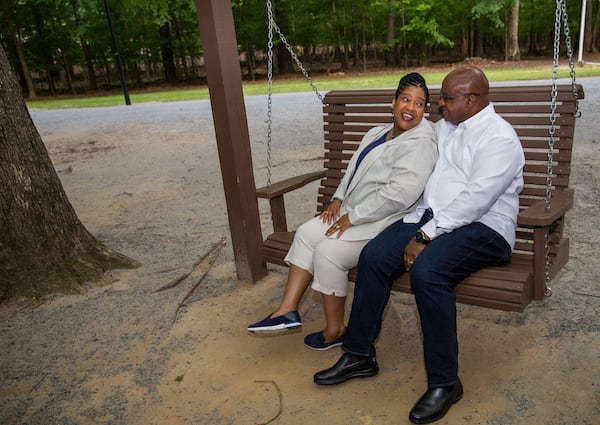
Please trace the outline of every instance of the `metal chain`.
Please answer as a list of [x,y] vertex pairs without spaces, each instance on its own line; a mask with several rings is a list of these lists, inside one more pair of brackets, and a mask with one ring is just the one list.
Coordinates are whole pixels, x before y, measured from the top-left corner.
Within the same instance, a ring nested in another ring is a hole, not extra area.
[[561,22],[562,10],[560,6],[563,0],[556,0],[555,22],[554,29],[554,39],[552,81],[551,96],[551,104],[550,123],[548,147],[548,154],[545,199],[546,212],[550,209],[552,190],[553,159],[556,127],[556,115],[558,88],[558,74],[561,30]]
[[[571,39],[566,6],[566,0],[556,0],[555,22],[554,29],[554,41],[553,62],[552,83],[550,123],[548,147],[548,156],[546,186],[545,201],[546,211],[550,210],[552,193],[553,161],[556,126],[556,115],[558,88],[557,87],[561,31],[561,19],[563,25],[573,93],[576,103],[575,117],[579,117],[578,104],[578,92],[577,88]],[[544,233],[544,242],[545,258],[544,271],[545,289],[544,294],[547,298],[553,294],[552,288],[550,286],[550,271],[551,267],[550,254],[550,233],[547,227]]]
[[274,21],[272,12],[272,8],[270,0],[267,0],[268,22],[268,43],[267,56],[268,60],[267,69],[268,89],[267,112],[267,186],[271,186],[272,168],[272,91],[273,69],[273,25]]
[[[547,212],[550,208],[551,204],[552,188],[553,159],[555,138],[556,126],[556,119],[557,97],[558,91],[557,86],[561,30],[561,18],[563,10],[561,7],[563,0],[556,0],[554,35],[553,65],[552,76],[551,103],[550,124],[548,146],[548,154],[545,199],[545,207]],[[545,228],[544,235],[544,250],[545,254],[544,275],[544,282],[545,286],[544,295],[547,297],[551,296],[553,292],[550,286],[550,254],[549,241],[550,237],[548,228]]]
[[563,26],[565,37],[565,41],[566,45],[569,64],[570,73],[573,95],[576,100],[575,104],[576,108],[575,112],[575,116],[579,118],[580,114],[578,108],[578,92],[576,80],[574,61],[574,57],[571,38],[570,34],[570,30],[568,22],[568,16],[566,6],[566,0],[562,0],[562,6],[561,4],[563,22]]
[[[556,127],[556,115],[558,88],[558,75],[561,29],[561,17],[564,24],[570,67],[573,61],[571,45],[567,22],[565,0],[556,0],[554,32],[553,61],[551,99],[550,128],[549,130],[547,171],[545,197],[545,209],[549,212],[551,205],[553,169],[553,161]],[[544,235],[544,249],[545,253],[544,276],[545,287],[544,294],[547,297],[551,296],[553,292],[550,286],[550,268],[551,266],[549,241],[550,237],[548,228],[545,228]],[[574,69],[572,66],[571,70],[572,81],[574,81]],[[574,92],[576,88],[573,82]]]
[[312,79],[287,40],[276,23],[274,17],[272,4],[270,0],[266,0],[268,18],[267,71],[268,84],[267,119],[267,186],[271,186],[272,164],[272,92],[273,70],[273,31],[275,31],[283,43],[290,54],[292,59],[304,76],[321,102],[323,102],[323,97],[315,85]]

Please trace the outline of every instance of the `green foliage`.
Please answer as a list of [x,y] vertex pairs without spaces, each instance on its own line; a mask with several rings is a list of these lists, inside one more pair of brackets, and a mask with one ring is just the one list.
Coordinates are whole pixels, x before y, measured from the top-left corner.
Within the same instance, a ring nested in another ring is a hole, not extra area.
[[472,9],[473,16],[477,19],[487,18],[496,28],[503,28],[505,25],[501,11],[502,12],[504,10],[505,4],[505,0],[483,0],[474,5]]
[[409,38],[422,43],[427,46],[431,46],[436,45],[452,47],[454,43],[441,33],[440,27],[433,15],[432,5],[422,3],[417,6],[415,15],[411,19],[408,24],[401,28],[409,34]]
[[266,49],[267,41],[267,28],[266,24],[267,20],[265,2],[262,0],[232,0],[232,7],[235,25],[238,38],[238,44],[241,45],[243,50],[251,49],[256,50]]
[[[385,52],[394,55],[405,54],[410,66],[420,63],[425,55],[428,60],[462,60],[467,53],[492,58],[504,58],[504,37],[512,0],[338,0],[271,0],[277,23],[297,53],[311,53],[300,58],[314,69],[329,69],[328,62],[341,60],[340,53],[349,56],[360,53],[375,61]],[[39,87],[46,88],[50,81],[63,88],[66,73],[86,79],[85,71],[89,61],[99,75],[100,85],[117,86],[117,75],[103,0],[3,0],[0,9],[0,41],[6,49],[10,61],[17,70],[22,70],[17,51],[22,46],[26,63]],[[202,48],[194,0],[108,0],[116,37],[129,80],[151,81],[163,79],[162,56],[165,45],[172,51],[179,80],[196,81],[204,76],[202,65]],[[266,0],[231,0],[239,51],[251,55],[253,66],[264,68],[267,34]],[[520,0],[519,27],[522,53],[551,54],[555,4],[554,0]],[[572,37],[576,39],[581,4],[570,1],[568,8]],[[160,27],[168,28],[168,33],[160,33]],[[593,16],[599,7],[595,1]],[[394,23],[390,33],[390,22]]]

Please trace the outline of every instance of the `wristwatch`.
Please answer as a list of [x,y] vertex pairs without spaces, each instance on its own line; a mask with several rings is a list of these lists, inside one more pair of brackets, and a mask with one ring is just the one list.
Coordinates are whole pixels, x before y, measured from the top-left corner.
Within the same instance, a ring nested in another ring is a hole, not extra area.
[[420,229],[415,233],[414,238],[414,240],[417,242],[425,245],[429,243],[431,241],[430,240],[426,238],[426,234],[421,230]]

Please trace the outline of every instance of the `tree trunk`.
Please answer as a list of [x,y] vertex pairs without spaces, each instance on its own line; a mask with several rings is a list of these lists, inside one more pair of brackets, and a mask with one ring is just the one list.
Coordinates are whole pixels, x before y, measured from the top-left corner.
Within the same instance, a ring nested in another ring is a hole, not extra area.
[[112,83],[111,74],[111,68],[109,63],[105,58],[104,60],[105,78],[105,82],[108,87],[111,87]]
[[484,31],[480,31],[480,26],[483,25],[478,22],[475,22],[474,43],[475,41],[475,51],[474,56],[477,57],[485,57],[484,40],[484,36],[485,32]]
[[[90,89],[95,91],[98,88],[95,74],[94,66],[91,54],[90,47],[84,32],[80,30],[79,35],[80,43],[86,66],[89,81]],[[79,11],[79,7],[76,0],[70,0],[71,6],[73,10],[74,17],[77,27],[83,28]]]
[[174,28],[177,40],[178,49],[183,73],[183,80],[185,81],[189,80],[189,74],[186,53],[180,26],[179,21],[177,16],[173,11],[172,16]]
[[[292,63],[291,54],[287,50],[283,42],[277,43],[275,48],[277,59],[277,70],[279,74],[289,74],[294,72],[294,68]],[[289,39],[288,7],[287,2],[278,1],[276,7],[277,13],[274,18],[284,36]],[[276,34],[274,38],[278,38]]]
[[98,88],[93,60],[92,61],[90,47],[88,42],[83,33],[80,37],[82,50],[85,60],[89,82],[90,88],[92,90],[97,90]]
[[360,44],[359,40],[358,17],[358,12],[355,0],[353,0],[351,4],[351,14],[352,18],[351,21],[353,37],[353,67],[357,67],[359,63],[360,59]]
[[370,46],[372,46],[372,57],[373,61],[377,61],[378,57],[378,49],[375,47],[378,39],[377,38],[375,30],[375,26],[372,14],[369,14],[369,18]]
[[598,52],[597,45],[598,34],[598,30],[600,23],[600,7],[597,8],[595,23],[594,21],[594,24],[592,34],[592,51],[594,52]]
[[138,87],[142,87],[143,83],[143,82],[140,70],[137,62],[134,62],[130,64],[125,68],[129,70],[128,75],[133,75],[133,79]]
[[346,4],[343,4],[342,7],[342,41],[341,45],[343,49],[342,52],[343,53],[342,60],[342,69],[346,71],[349,67],[349,52],[348,54],[349,47],[347,31],[347,21]]
[[29,99],[35,99],[37,96],[29,68],[26,61],[25,56],[24,48],[20,38],[16,31],[17,26],[14,21],[12,10],[10,8],[10,2],[6,1],[1,1],[7,23],[8,30],[12,39],[26,84],[27,92]]
[[586,1],[585,19],[584,38],[583,52],[590,53],[594,52],[593,51],[592,19],[593,17],[592,14],[592,1]]
[[461,59],[466,59],[469,55],[468,31],[468,24],[463,20],[461,27]]
[[367,33],[367,29],[365,19],[366,19],[365,14],[365,8],[363,5],[362,10],[362,56],[363,72],[367,72],[367,49],[368,49],[366,33]]
[[62,48],[58,50],[60,52],[64,70],[65,74],[66,81],[67,87],[71,94],[75,95],[77,94],[75,89],[73,85],[72,70],[67,58],[67,56],[64,49]]
[[518,32],[519,20],[519,0],[513,0],[513,2],[509,18],[508,31],[507,36],[508,40],[507,51],[507,59],[511,61],[520,61],[519,36]]
[[468,57],[474,57],[475,53],[475,22],[472,18],[470,22],[469,33],[469,50],[468,48],[469,53]]
[[386,39],[385,62],[385,66],[390,66],[395,65],[394,49],[395,29],[395,12],[392,4],[390,4],[390,9],[387,18],[387,30]]
[[20,295],[37,297],[55,291],[73,292],[83,282],[99,279],[106,270],[113,268],[134,267],[139,265],[135,261],[111,250],[95,239],[80,222],[64,191],[41,138],[32,121],[24,102],[15,77],[11,72],[5,52],[0,44],[0,107],[3,112],[0,116],[0,184],[4,188],[0,192],[0,281],[0,300]]
[[401,6],[401,18],[402,34],[403,56],[403,62],[404,68],[408,69],[408,47],[406,30],[404,28],[406,24],[405,7],[405,1],[403,0]]
[[529,36],[527,54],[530,55],[536,55],[539,53],[538,40],[538,34],[534,28],[534,23],[536,20],[536,16],[535,2],[533,2],[531,6],[531,16],[530,20]]
[[255,71],[255,67],[254,52],[250,45],[249,38],[248,40],[248,35],[244,32],[243,38],[245,47],[246,61],[246,65],[249,78],[254,82],[256,78]]
[[161,50],[162,60],[164,71],[165,81],[169,83],[176,82],[177,80],[176,69],[172,44],[170,25],[169,22],[166,22],[161,25],[159,29],[159,33],[161,41]]

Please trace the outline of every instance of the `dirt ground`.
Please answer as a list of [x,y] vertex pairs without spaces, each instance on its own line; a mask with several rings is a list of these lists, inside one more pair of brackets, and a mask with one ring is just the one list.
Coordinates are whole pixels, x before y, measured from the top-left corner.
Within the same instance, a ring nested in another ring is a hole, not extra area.
[[[323,389],[312,382],[313,373],[333,364],[340,355],[339,349],[316,353],[303,347],[303,336],[324,326],[320,298],[309,291],[302,305],[303,330],[278,336],[248,335],[246,325],[267,315],[281,297],[286,270],[272,265],[268,276],[256,285],[236,279],[209,101],[56,111],[31,111],[69,197],[85,226],[108,245],[144,264],[139,269],[110,271],[104,284],[88,283],[79,294],[51,296],[35,302],[22,300],[0,305],[0,424],[163,424],[329,424],[386,425],[408,424],[408,411],[426,387],[418,318],[411,295],[393,294],[377,346],[380,375]],[[543,302],[530,305],[523,313],[510,313],[469,306],[459,306],[460,374],[466,393],[439,424],[600,424],[600,297],[598,293],[600,168],[600,77],[581,80],[586,92],[574,150],[572,185],[576,189],[575,208],[569,213],[566,232],[571,237],[571,259],[552,286],[555,295]],[[320,107],[313,93],[275,96],[273,164],[274,180],[320,168],[322,142]],[[264,137],[265,97],[259,96],[246,99],[257,185],[264,184],[266,163]],[[295,226],[314,214],[316,186],[312,185],[287,198],[290,226]],[[268,204],[259,204],[265,234],[270,230]],[[170,289],[158,290],[188,272],[189,276]]]

